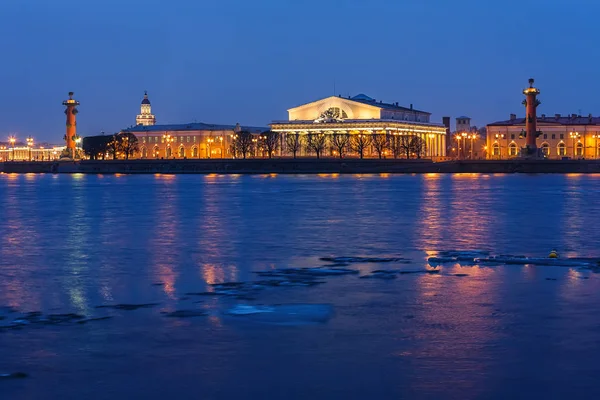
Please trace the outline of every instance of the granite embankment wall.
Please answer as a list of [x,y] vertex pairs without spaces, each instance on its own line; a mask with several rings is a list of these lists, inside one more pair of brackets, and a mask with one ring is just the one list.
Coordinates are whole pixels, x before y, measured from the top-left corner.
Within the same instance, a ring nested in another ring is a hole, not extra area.
[[266,159],[236,160],[227,159],[223,160],[118,160],[67,162],[7,162],[0,165],[0,172],[11,173],[77,173],[108,174],[115,173],[138,174],[173,173],[177,174],[190,173],[208,174],[213,173],[253,174],[276,173],[283,174],[356,173],[600,173],[600,161],[584,160],[511,160],[489,161],[454,161],[434,163],[428,160],[394,160],[324,159],[320,160],[312,159]]

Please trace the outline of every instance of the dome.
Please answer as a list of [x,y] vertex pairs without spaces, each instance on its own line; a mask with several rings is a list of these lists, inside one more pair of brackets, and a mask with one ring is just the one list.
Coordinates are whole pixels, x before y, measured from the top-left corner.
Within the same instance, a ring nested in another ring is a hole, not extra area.
[[147,92],[145,92],[144,97],[144,98],[141,103],[143,105],[145,104],[150,105],[150,101],[149,101]]
[[357,100],[370,101],[374,101],[374,99],[362,93],[360,94],[353,97],[352,96],[352,100]]

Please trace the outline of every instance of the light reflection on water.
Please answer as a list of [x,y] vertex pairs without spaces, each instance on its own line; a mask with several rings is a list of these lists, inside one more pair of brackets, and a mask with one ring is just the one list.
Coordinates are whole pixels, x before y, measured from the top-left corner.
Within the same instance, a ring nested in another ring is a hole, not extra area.
[[[268,398],[274,385],[279,398],[457,398],[513,398],[526,392],[553,397],[567,392],[574,398],[598,393],[594,378],[600,371],[594,360],[600,356],[596,335],[600,330],[600,280],[593,274],[568,268],[444,266],[441,275],[407,275],[390,282],[351,277],[328,279],[326,284],[313,288],[295,288],[267,291],[257,298],[256,303],[332,303],[336,315],[326,326],[277,328],[237,324],[219,313],[232,302],[212,297],[185,299],[185,293],[205,291],[210,283],[256,279],[253,271],[293,266],[316,266],[322,256],[405,256],[415,261],[410,265],[390,265],[383,268],[424,269],[427,257],[449,249],[484,249],[500,254],[546,255],[554,247],[567,256],[598,256],[600,206],[595,202],[600,189],[598,175],[397,175],[383,174],[296,176],[269,174],[256,176],[228,175],[187,176],[183,175],[120,176],[0,174],[0,305],[27,311],[97,313],[97,304],[160,302],[159,309],[118,314],[113,321],[78,328],[64,327],[0,334],[0,345],[4,351],[0,371],[26,368],[36,373],[35,385],[24,384],[31,398],[77,393],[78,397],[93,396],[96,381],[123,395],[158,398],[196,391],[218,398]],[[159,311],[194,307],[212,312],[207,319],[179,320],[163,318]],[[129,371],[127,378],[146,382],[140,386],[121,379],[118,371]],[[360,264],[355,267],[365,274],[381,265]],[[65,384],[64,375],[82,384]],[[306,389],[300,394],[293,391],[300,383]]]

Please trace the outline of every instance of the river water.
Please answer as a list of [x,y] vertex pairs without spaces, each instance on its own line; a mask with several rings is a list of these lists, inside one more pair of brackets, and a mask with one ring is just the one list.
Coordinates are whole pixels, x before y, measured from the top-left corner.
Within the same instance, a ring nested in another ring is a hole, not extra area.
[[[452,264],[442,266],[440,274],[405,274],[393,280],[361,279],[356,275],[325,278],[325,283],[311,287],[268,288],[249,298],[185,295],[206,290],[213,283],[257,280],[254,272],[287,267],[312,267],[325,264],[318,258],[328,256],[406,257],[410,264],[351,264],[362,276],[377,269],[428,270],[427,258],[443,250],[487,250],[494,253],[545,257],[555,247],[563,257],[600,257],[600,175],[371,175],[337,176],[98,175],[0,174],[0,324],[8,325],[28,312],[51,314],[74,313],[88,317],[113,317],[88,323],[30,324],[18,329],[0,329],[0,373],[26,372],[26,379],[0,379],[0,399],[163,398],[186,399],[435,399],[600,398],[600,279],[595,273],[577,268],[506,265],[490,267]],[[329,318],[313,323],[296,320],[269,321],[225,315],[225,311],[237,305],[326,304],[333,310]],[[120,304],[157,303],[151,307],[134,310],[97,309],[96,306]],[[193,318],[169,318],[166,313],[177,310],[202,310],[209,315]]]

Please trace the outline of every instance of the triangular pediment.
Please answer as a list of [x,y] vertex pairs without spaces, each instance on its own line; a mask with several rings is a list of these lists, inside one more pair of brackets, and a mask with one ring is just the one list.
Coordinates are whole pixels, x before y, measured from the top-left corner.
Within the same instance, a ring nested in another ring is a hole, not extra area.
[[381,107],[367,104],[336,96],[331,96],[326,98],[295,107],[288,110],[290,120],[316,120],[320,118],[325,114],[329,112],[337,113],[341,116],[344,115],[344,119],[380,119]]

